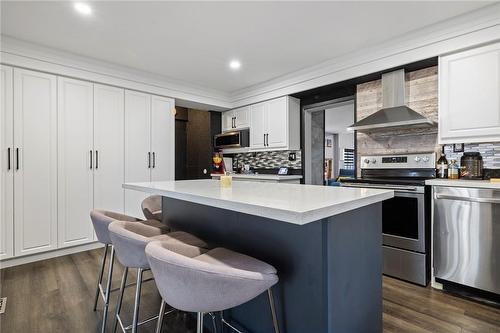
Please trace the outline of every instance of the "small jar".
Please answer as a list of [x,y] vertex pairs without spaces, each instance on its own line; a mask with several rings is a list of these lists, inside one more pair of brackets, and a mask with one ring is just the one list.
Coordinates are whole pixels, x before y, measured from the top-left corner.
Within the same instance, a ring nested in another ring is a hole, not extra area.
[[451,160],[450,163],[448,170],[448,178],[451,179],[459,179],[459,167],[456,160]]

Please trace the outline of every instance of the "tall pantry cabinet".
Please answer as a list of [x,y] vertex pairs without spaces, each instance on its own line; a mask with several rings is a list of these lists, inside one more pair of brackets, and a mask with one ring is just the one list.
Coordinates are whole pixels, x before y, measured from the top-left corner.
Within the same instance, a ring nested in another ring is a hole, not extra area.
[[[175,115],[172,111],[175,105],[173,99],[126,90],[125,96],[125,182],[141,182],[174,180],[175,174]],[[139,217],[143,216],[140,205],[147,194],[131,190],[125,190],[125,213],[132,216]]]
[[1,65],[0,136],[0,260],[54,250],[94,242],[95,238],[89,215],[90,210],[95,208],[121,212],[131,212],[141,218],[140,202],[146,196],[140,193],[127,195],[121,185],[126,181],[170,180],[174,178],[175,120],[173,110],[175,104],[173,99],[56,75]]
[[87,243],[94,239],[93,227],[89,220],[89,211],[95,208],[123,212],[124,202],[124,196],[122,187],[124,170],[124,89],[96,84],[90,82],[59,77],[58,82],[58,217],[59,224],[58,231],[58,244],[60,248]]

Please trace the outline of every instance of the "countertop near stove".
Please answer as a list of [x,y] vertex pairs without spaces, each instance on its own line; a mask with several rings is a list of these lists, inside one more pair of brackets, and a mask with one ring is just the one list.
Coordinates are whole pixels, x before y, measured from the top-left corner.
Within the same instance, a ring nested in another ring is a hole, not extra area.
[[458,187],[477,188],[496,189],[500,189],[500,183],[496,182],[492,182],[489,180],[469,180],[457,179],[459,180],[451,179],[429,179],[431,180],[426,180],[425,184],[433,186],[447,186]]
[[350,211],[392,198],[395,193],[391,190],[335,187],[327,186],[272,183],[242,182],[233,182],[230,188],[222,188],[218,180],[186,180],[184,181],[167,181],[123,184],[124,188],[155,194],[167,197],[238,212],[301,225]]

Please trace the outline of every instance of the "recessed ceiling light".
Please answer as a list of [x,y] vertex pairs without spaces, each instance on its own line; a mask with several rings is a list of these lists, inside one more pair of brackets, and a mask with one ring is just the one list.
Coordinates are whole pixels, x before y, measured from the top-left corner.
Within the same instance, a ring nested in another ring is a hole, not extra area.
[[236,70],[240,69],[241,65],[240,61],[236,60],[232,60],[231,62],[230,60],[229,66],[231,69]]
[[81,14],[85,15],[89,15],[92,13],[92,9],[88,4],[80,2],[76,2],[75,4],[74,2],[74,9]]

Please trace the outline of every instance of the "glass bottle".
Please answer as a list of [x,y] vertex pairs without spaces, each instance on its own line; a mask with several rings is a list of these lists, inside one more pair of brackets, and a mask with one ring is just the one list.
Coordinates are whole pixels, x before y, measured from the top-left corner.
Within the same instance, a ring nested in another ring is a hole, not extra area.
[[448,162],[444,153],[444,150],[437,162],[436,171],[436,177],[441,179],[445,179],[448,178]]

